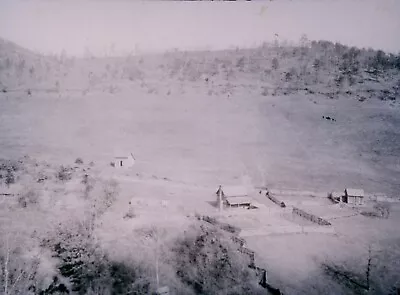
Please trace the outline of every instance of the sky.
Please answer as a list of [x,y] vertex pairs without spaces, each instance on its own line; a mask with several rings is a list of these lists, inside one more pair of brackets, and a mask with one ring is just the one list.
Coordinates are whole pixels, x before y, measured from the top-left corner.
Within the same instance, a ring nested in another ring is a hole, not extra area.
[[131,52],[157,52],[174,49],[221,49],[235,47],[251,47],[266,41],[276,40],[298,42],[302,35],[306,34],[309,39],[337,41],[349,45],[379,49],[391,52],[400,52],[400,0],[271,0],[246,2],[192,2],[108,0],[87,1],[67,0],[54,1],[46,0],[0,0],[0,37],[7,39],[29,49],[45,54],[54,53],[59,54],[64,50],[69,55],[81,56],[88,52],[94,55],[116,55]]

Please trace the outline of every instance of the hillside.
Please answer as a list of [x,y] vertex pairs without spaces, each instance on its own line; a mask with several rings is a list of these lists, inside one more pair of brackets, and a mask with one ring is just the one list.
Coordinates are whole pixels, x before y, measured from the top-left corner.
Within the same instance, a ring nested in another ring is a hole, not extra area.
[[215,52],[170,52],[163,55],[143,56],[129,56],[117,58],[95,58],[79,59],[65,56],[55,57],[38,56],[9,42],[1,41],[0,72],[0,81],[4,90],[12,90],[82,91],[99,90],[116,93],[122,83],[126,88],[131,84],[139,83],[150,92],[154,91],[167,93],[169,84],[178,82],[188,87],[199,82],[206,85],[208,93],[234,92],[238,88],[246,88],[252,92],[267,95],[286,95],[303,91],[310,94],[319,93],[332,98],[342,95],[347,95],[362,101],[371,98],[394,101],[399,94],[399,87],[400,56],[372,50],[360,49],[326,41],[309,41],[305,38],[301,46],[276,45],[266,44],[259,48],[230,50]]

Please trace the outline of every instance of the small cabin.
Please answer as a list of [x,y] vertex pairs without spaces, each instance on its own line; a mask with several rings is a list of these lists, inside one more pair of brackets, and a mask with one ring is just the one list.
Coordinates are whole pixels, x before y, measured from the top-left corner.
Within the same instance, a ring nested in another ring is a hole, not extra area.
[[114,161],[112,162],[112,166],[116,168],[128,168],[132,167],[135,163],[135,159],[132,153],[128,154],[130,155],[124,156],[118,156],[114,157]]
[[364,195],[364,190],[360,189],[345,188],[345,193],[343,199],[345,200],[342,200],[346,203],[354,205],[361,205],[364,203],[364,199],[365,193]]

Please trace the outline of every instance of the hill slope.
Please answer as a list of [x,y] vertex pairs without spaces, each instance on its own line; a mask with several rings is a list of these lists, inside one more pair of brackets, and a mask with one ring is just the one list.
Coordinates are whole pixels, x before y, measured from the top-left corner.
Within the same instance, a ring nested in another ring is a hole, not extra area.
[[[216,52],[171,52],[163,55],[145,56],[129,56],[117,58],[98,58],[76,59],[65,56],[57,57],[49,57],[37,56],[9,42],[1,41],[0,72],[0,82],[3,88],[11,90],[29,88],[60,90],[90,90],[98,89],[109,92],[117,91],[121,82],[125,85],[137,83],[151,91],[168,91],[168,84],[179,82],[189,86],[198,82],[206,84],[210,93],[233,92],[233,88],[244,87],[252,89],[265,95],[285,95],[303,90],[309,93],[321,93],[332,98],[340,94],[346,94],[362,100],[375,97],[385,100],[395,100],[399,94],[400,80],[400,56],[372,50],[360,49],[326,41],[304,41],[302,46],[265,45],[260,48],[228,50]],[[157,89],[151,89],[151,83],[157,83]]]

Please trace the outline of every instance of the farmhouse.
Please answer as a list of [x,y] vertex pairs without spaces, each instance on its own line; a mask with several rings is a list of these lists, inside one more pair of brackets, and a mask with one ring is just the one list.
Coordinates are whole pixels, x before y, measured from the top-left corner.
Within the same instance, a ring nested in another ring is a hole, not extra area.
[[364,202],[364,191],[361,189],[356,189],[346,188],[345,191],[344,199],[343,201],[349,204],[358,205],[362,205]]
[[119,168],[123,167],[126,168],[132,167],[135,163],[135,159],[132,153],[128,154],[130,155],[124,156],[116,156],[114,159],[113,163],[112,163],[114,167]]

